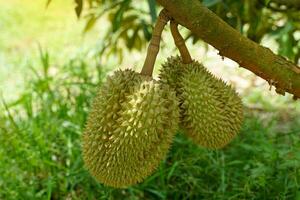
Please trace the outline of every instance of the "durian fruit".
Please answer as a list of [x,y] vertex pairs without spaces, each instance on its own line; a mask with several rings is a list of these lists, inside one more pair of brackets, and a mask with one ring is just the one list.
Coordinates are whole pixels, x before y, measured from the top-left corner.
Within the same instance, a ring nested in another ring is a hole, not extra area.
[[101,182],[107,185],[115,187],[125,187],[139,182],[152,173],[166,155],[170,146],[173,136],[176,131],[178,125],[179,115],[178,102],[175,93],[169,89],[169,87],[158,83],[154,80],[130,70],[118,71],[112,76],[104,84],[98,93],[89,116],[83,138],[83,156],[86,166],[92,174]]
[[[87,122],[83,137],[83,157],[86,167],[97,180],[106,185],[120,188],[129,186],[140,182],[154,171],[165,157],[171,144],[174,135],[178,127],[179,119],[179,109],[178,102],[175,91],[171,90],[167,85],[157,82],[148,74],[137,73],[131,70],[119,70],[114,73],[101,87],[95,99],[90,113]],[[153,72],[150,69],[141,71],[147,71],[151,74]],[[151,61],[151,65],[155,63]]]
[[168,84],[177,91],[180,103],[181,115],[181,120],[180,124],[185,133],[192,138],[193,141],[205,147],[214,149],[223,147],[230,142],[239,131],[242,123],[243,115],[243,107],[241,99],[235,91],[234,89],[227,85],[220,79],[218,79],[208,72],[205,67],[195,60],[190,64],[183,64],[181,58],[177,57],[171,57],[163,66],[160,75],[161,81]]
[[[177,46],[180,50],[183,59],[179,57],[170,57],[165,64],[163,64],[160,74],[160,81],[165,84],[167,84],[176,91],[178,97],[180,102],[180,126],[187,135],[195,142],[202,146],[213,149],[221,148],[230,142],[238,133],[241,127],[243,118],[243,106],[241,98],[238,95],[233,88],[225,84],[222,80],[215,77],[200,63],[191,59],[188,53],[183,41],[178,31],[177,26],[171,24],[171,30]],[[183,64],[184,61],[189,64]],[[182,53],[185,52],[186,56]]]

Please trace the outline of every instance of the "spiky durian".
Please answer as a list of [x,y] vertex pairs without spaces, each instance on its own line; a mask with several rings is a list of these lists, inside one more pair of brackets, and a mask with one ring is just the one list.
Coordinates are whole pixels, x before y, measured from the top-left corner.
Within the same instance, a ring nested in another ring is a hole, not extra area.
[[130,70],[115,72],[102,86],[94,101],[83,136],[83,157],[87,168],[98,180],[106,185],[117,187],[125,187],[139,182],[152,173],[167,153],[178,125],[179,115],[178,101],[175,93],[170,90],[168,86],[159,83],[147,76],[142,75]]
[[180,110],[181,114],[180,125],[184,132],[197,143],[205,147],[214,149],[223,147],[230,142],[239,131],[242,123],[243,115],[243,107],[241,99],[235,91],[234,89],[227,85],[220,79],[218,79],[208,72],[205,67],[195,60],[190,64],[183,64],[180,57],[171,57],[162,67],[160,75],[161,82],[168,84],[171,88],[175,89],[180,102]]

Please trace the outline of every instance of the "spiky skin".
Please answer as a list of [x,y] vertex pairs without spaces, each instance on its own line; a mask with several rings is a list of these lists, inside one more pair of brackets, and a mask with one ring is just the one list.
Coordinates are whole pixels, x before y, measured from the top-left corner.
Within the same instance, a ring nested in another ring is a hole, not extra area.
[[180,57],[171,57],[162,67],[160,75],[160,81],[168,85],[176,91],[180,102],[180,114],[181,112],[180,126],[187,135],[195,142],[202,146],[213,149],[221,148],[229,143],[238,133],[241,127],[243,119],[243,106],[242,101],[234,89],[227,85],[220,79],[214,77],[211,73],[207,71],[205,67],[195,60],[190,64],[183,64]]
[[83,136],[83,156],[86,167],[95,178],[106,185],[116,187],[125,187],[140,182],[154,171],[165,157],[171,144],[174,135],[178,127],[179,119],[179,114],[178,101],[175,93],[168,86],[161,84],[150,78],[129,70],[115,72],[102,86],[94,101]]

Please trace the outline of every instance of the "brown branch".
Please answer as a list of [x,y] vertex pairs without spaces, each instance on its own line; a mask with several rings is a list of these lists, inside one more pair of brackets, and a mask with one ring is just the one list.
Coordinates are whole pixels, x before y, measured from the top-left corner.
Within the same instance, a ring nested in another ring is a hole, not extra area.
[[179,51],[182,59],[182,61],[184,64],[188,64],[192,63],[192,59],[190,54],[185,43],[185,41],[181,35],[178,29],[178,23],[173,20],[171,20],[170,27],[171,27],[171,31],[175,44]]
[[157,55],[159,51],[161,38],[161,35],[165,26],[168,22],[170,19],[168,15],[168,13],[164,8],[160,13],[156,23],[152,34],[152,39],[151,37],[150,43],[148,47],[146,58],[142,69],[140,73],[140,74],[148,76],[152,76],[153,70]]
[[219,54],[235,61],[241,66],[251,71],[267,81],[272,85],[276,87],[276,93],[283,94],[287,92],[294,94],[295,98],[300,98],[300,68],[296,65],[282,57],[274,54],[270,49],[263,47],[247,38],[243,36],[237,31],[231,27],[214,13],[204,6],[197,0],[157,0],[157,2],[167,9],[171,16],[179,23],[192,31],[196,35],[212,46],[219,50]]

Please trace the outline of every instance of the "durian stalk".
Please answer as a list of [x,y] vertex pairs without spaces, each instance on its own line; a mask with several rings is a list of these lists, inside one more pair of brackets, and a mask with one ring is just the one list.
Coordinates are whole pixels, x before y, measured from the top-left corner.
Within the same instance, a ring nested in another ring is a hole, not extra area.
[[153,72],[154,66],[156,59],[157,55],[159,51],[161,36],[163,29],[170,19],[167,10],[163,9],[160,13],[158,19],[156,23],[153,31],[152,36],[150,43],[148,47],[147,54],[143,67],[140,74],[144,75],[149,76],[151,77]]
[[176,46],[180,52],[181,57],[184,64],[188,64],[192,63],[192,59],[188,50],[185,44],[185,42],[183,38],[179,32],[178,28],[178,24],[175,20],[171,20],[170,26],[171,28],[171,32]]

